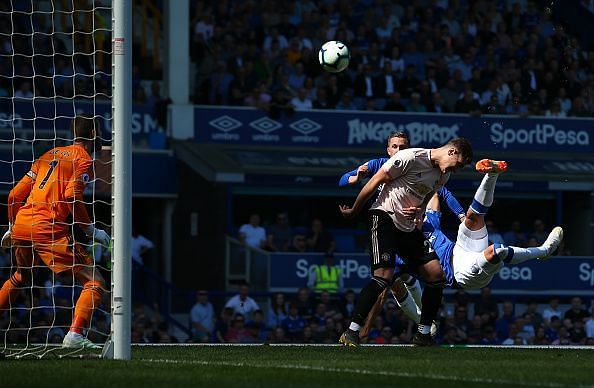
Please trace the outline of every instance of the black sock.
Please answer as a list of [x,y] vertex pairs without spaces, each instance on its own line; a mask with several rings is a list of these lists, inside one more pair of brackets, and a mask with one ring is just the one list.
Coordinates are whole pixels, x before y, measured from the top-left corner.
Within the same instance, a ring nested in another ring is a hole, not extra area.
[[440,307],[443,293],[443,288],[426,286],[423,290],[422,297],[422,311],[420,321],[420,325],[431,326],[432,322],[436,319],[439,308]]
[[361,291],[354,312],[352,321],[362,326],[376,301],[378,297],[388,285],[388,282],[384,279],[376,277],[373,277],[365,286]]

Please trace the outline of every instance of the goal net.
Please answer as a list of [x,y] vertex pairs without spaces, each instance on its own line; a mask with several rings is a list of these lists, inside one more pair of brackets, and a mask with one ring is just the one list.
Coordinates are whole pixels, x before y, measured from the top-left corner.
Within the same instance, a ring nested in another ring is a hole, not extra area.
[[[72,144],[71,122],[75,116],[83,114],[95,118],[101,129],[103,143],[109,145],[112,137],[112,0],[1,0],[0,5],[0,195],[2,206],[0,217],[2,235],[8,228],[8,194],[31,168],[33,162],[50,149]],[[83,291],[82,283],[76,279],[73,269],[57,273],[49,268],[41,257],[34,255],[32,262],[19,268],[31,278],[19,285],[9,299],[7,306],[0,306],[0,352],[11,358],[40,357],[50,354],[65,355],[82,352],[78,349],[62,349],[61,345],[73,321],[76,303]],[[96,270],[105,280],[102,294],[82,335],[95,344],[104,345],[110,333],[112,320],[110,308],[111,248],[92,241],[70,217],[67,221],[71,244],[68,249],[73,252],[75,243],[85,250],[92,260],[83,264]],[[91,153],[93,159],[92,172],[84,193],[84,202],[94,227],[111,234],[111,175],[111,150]],[[0,248],[0,285],[11,279],[18,266],[14,248]],[[60,178],[49,169],[46,177],[38,177],[32,186],[41,184],[41,179],[53,182]],[[36,204],[52,208],[61,204]],[[79,259],[79,254],[72,253],[73,262]]]

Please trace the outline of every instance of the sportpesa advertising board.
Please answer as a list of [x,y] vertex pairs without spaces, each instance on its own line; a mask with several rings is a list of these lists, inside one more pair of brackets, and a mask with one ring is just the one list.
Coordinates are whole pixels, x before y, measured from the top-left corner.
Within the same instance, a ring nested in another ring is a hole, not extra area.
[[[534,260],[525,262],[519,265],[503,267],[499,273],[495,275],[490,285],[495,293],[502,294],[551,295],[573,295],[594,296],[594,259],[585,257],[552,257],[545,261]],[[309,274],[313,267],[322,263],[322,256],[314,254],[282,253],[275,253],[270,255],[270,291],[295,292],[298,288],[306,286]],[[335,254],[335,264],[341,268],[345,289],[359,289],[367,283],[370,277],[368,256],[363,254]]]
[[402,130],[409,134],[412,145],[431,147],[440,145],[455,137],[465,137],[471,140],[476,150],[526,151],[535,152],[543,151],[589,153],[594,152],[594,120],[570,118],[560,119],[542,117],[530,118],[520,118],[512,116],[484,116],[425,114],[323,110],[297,111],[290,115],[285,113],[273,118],[262,110],[251,108],[241,108],[196,106],[194,111],[195,137],[199,142],[212,143],[316,147],[354,147],[371,148],[384,143],[389,133]]

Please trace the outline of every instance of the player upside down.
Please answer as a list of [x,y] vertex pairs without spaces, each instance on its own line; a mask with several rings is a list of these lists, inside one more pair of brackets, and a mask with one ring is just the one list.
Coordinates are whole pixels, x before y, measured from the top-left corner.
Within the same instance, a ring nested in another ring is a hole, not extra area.
[[109,246],[110,238],[106,232],[93,226],[83,200],[83,192],[87,183],[91,181],[93,160],[90,154],[101,149],[101,141],[99,124],[93,117],[78,116],[72,120],[71,129],[74,140],[72,146],[56,147],[46,152],[33,163],[30,170],[9,193],[8,200],[9,229],[2,238],[2,247],[12,247],[18,268],[0,289],[0,313],[9,307],[24,286],[31,284],[33,268],[41,261],[57,274],[70,270],[83,289],[77,301],[71,326],[63,341],[63,346],[69,348],[99,348],[83,336],[83,330],[88,328],[94,311],[100,302],[105,285],[105,281],[99,272],[93,265],[93,260],[80,244],[72,239],[72,225],[66,221],[71,214],[75,224],[82,228],[86,235],[105,246]]
[[[544,243],[538,247],[523,248],[496,243],[489,245],[488,234],[485,223],[485,216],[493,201],[495,187],[498,176],[507,170],[507,163],[484,159],[476,163],[476,169],[485,175],[474,196],[473,202],[468,209],[465,217],[458,229],[457,240],[453,242],[445,236],[440,226],[441,215],[438,195],[434,195],[427,204],[424,220],[422,224],[422,231],[436,253],[446,277],[446,285],[451,286],[457,286],[468,289],[476,289],[486,287],[505,264],[515,265],[531,259],[546,259],[557,249],[563,238],[563,229],[558,226],[553,229]],[[373,308],[367,321],[365,328],[361,331],[362,335],[367,333],[374,316],[378,313],[383,303],[384,293]],[[411,218],[418,217],[418,208],[411,207],[405,211]],[[403,261],[397,259],[396,273],[407,270]]]

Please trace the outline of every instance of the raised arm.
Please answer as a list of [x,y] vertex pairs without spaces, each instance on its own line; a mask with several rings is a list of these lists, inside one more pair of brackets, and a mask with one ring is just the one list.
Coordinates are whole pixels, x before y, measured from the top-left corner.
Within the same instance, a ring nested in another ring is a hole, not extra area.
[[458,218],[461,222],[464,219],[465,215],[463,208],[459,202],[451,192],[444,186],[438,190],[438,194],[446,203],[448,207]]
[[359,193],[352,207],[348,207],[347,205],[343,205],[339,206],[339,209],[345,218],[349,218],[354,216],[358,214],[363,207],[366,202],[373,196],[379,186],[392,180],[394,180],[385,169],[380,169],[363,187]]
[[354,170],[350,171],[346,173],[340,178],[339,185],[340,186],[352,185],[358,182],[363,178],[374,175],[388,159],[386,158],[379,158],[377,159],[372,159],[368,161]]

